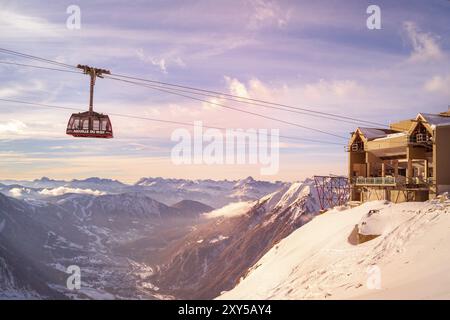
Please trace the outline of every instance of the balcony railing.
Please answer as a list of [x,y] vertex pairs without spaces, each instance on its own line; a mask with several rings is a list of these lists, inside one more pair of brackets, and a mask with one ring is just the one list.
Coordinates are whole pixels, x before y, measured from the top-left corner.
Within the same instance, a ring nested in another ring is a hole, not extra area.
[[410,185],[430,185],[434,183],[433,180],[435,179],[432,177],[427,178],[417,177],[413,177],[409,178],[405,178],[405,182],[403,183]]
[[395,177],[357,177],[355,183],[357,185],[370,185],[389,186],[396,186],[397,182]]
[[420,177],[414,177],[408,178],[401,176],[395,177],[389,176],[384,177],[358,177],[353,180],[354,184],[358,186],[391,186],[414,185],[429,185],[433,184],[433,178],[431,177],[425,179]]

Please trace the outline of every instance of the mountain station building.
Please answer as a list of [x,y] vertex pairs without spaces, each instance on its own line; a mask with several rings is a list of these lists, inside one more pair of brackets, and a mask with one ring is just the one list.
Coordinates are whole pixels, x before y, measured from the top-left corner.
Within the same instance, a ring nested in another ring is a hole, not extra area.
[[352,134],[347,147],[348,154],[349,178],[351,189],[350,200],[362,202],[374,200],[388,200],[393,202],[422,201],[435,198],[439,194],[450,190],[450,109],[446,112],[436,114],[420,113],[413,119],[405,120],[390,124],[385,128],[369,128],[359,127]]

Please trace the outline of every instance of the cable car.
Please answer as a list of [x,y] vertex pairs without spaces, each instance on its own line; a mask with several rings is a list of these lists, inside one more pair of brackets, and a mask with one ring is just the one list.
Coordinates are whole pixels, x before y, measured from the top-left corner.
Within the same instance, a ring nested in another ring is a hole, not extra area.
[[89,111],[77,113],[73,113],[70,118],[67,125],[66,134],[76,137],[97,138],[113,138],[113,134],[112,125],[108,115],[98,113],[93,111],[93,94],[96,76],[97,77],[103,78],[102,73],[109,74],[111,73],[107,70],[94,68],[88,66],[78,65],[78,68],[83,69],[85,74],[89,74],[91,79],[90,86],[90,98]]
[[101,113],[86,111],[88,112],[76,113],[72,114],[67,125],[66,134],[76,137],[106,138],[113,138],[113,134],[111,122],[108,115],[100,114]]

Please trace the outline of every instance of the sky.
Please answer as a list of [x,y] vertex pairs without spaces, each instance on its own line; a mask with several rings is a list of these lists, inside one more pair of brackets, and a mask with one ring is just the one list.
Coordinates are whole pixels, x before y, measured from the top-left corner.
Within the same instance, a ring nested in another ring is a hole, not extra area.
[[[223,92],[383,123],[414,117],[419,112],[445,112],[450,103],[450,0],[416,1],[271,1],[267,0],[221,1],[16,1],[0,0],[0,47],[74,65],[85,64],[108,69],[116,73]],[[175,142],[170,138],[175,129],[192,127],[111,116],[115,139],[77,139],[64,134],[70,111],[41,108],[0,101],[0,179],[34,179],[44,176],[60,179],[77,179],[95,176],[134,182],[141,177],[154,176],[196,179],[239,179],[250,175],[265,180],[295,181],[317,174],[347,174],[346,139],[326,135],[295,126],[224,109],[217,106],[108,79],[98,79],[95,89],[94,109],[104,113],[118,113],[190,123],[201,121],[206,125],[234,129],[278,129],[281,135],[329,141],[337,144],[320,144],[280,138],[279,171],[274,175],[261,175],[260,164],[207,164],[175,165],[170,158]],[[88,103],[88,76],[7,65],[0,63],[0,98],[85,109]],[[359,125],[218,100],[218,102],[347,137]],[[381,29],[367,29],[367,6],[377,4],[381,13]],[[77,5],[81,11],[80,29],[69,29],[67,7]],[[0,61],[46,65],[0,53]]]

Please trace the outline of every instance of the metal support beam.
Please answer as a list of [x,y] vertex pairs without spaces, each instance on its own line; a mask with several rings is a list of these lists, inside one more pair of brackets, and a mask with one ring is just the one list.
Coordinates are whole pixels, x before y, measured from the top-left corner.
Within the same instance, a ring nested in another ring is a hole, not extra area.
[[314,176],[315,185],[319,200],[320,205],[322,210],[336,206],[343,205],[349,201],[350,191],[351,187],[349,179],[347,177],[339,176],[333,176]]
[[96,77],[103,78],[103,74],[111,74],[109,70],[91,67],[86,65],[79,65],[81,64],[77,65],[77,68],[82,69],[84,74],[88,74],[90,77],[90,93],[89,108],[89,112],[92,113],[93,111],[93,102],[94,88]]

